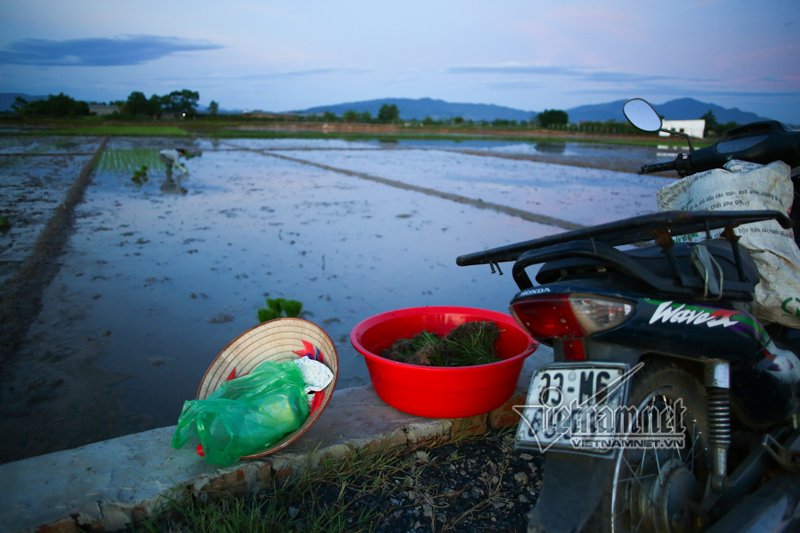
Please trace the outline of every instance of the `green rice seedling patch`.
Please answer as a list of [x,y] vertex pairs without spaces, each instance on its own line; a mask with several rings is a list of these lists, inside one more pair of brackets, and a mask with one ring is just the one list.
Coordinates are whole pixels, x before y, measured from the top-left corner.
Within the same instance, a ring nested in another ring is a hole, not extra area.
[[268,299],[266,300],[267,306],[263,308],[259,308],[257,312],[259,322],[262,323],[276,318],[285,317],[299,317],[302,310],[302,303],[296,300],[291,300],[282,298]]
[[125,149],[109,149],[104,151],[98,162],[96,170],[103,172],[133,174],[145,167],[148,169],[163,169],[164,165],[159,158],[159,154],[157,150],[152,148],[127,148]]

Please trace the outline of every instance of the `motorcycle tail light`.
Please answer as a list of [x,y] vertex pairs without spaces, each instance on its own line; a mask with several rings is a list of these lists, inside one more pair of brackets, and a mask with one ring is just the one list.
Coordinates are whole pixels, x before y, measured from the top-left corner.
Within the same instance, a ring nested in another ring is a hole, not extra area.
[[574,313],[569,303],[569,295],[548,295],[546,296],[537,296],[530,299],[520,300],[511,304],[511,313],[519,323],[529,330],[533,337],[540,340],[544,340],[556,338],[573,338],[585,336],[584,330]]
[[541,340],[556,339],[577,339],[612,328],[624,322],[633,310],[633,305],[626,300],[586,295],[563,295],[536,296],[514,302],[511,307],[511,312],[517,321],[531,332],[534,338]]

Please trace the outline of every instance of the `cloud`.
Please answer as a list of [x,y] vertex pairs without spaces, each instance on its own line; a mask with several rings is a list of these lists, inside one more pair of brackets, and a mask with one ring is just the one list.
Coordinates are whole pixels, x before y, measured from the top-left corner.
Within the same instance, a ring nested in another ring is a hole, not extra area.
[[511,64],[497,64],[499,65],[466,66],[452,67],[448,68],[448,72],[458,74],[522,74],[545,75],[576,76],[583,72],[579,69],[568,67],[546,66]]
[[259,82],[269,82],[290,80],[300,78],[308,78],[330,76],[362,76],[374,72],[370,69],[349,67],[322,67],[320,68],[314,68],[294,70],[273,71],[269,70],[244,74],[231,74],[223,76],[218,76],[214,79],[226,79]]
[[327,67],[323,68],[317,68],[301,70],[279,72],[270,75],[274,77],[285,78],[303,77],[322,75],[359,75],[369,73],[370,69],[357,68],[335,67]]
[[57,41],[42,39],[25,39],[12,42],[7,48],[0,50],[0,64],[9,64],[43,66],[114,66],[135,65],[159,59],[178,52],[220,49],[221,45],[199,41],[193,41],[179,38],[144,35],[130,35],[110,38],[88,38]]
[[605,71],[580,67],[572,67],[508,64],[497,64],[499,65],[467,66],[451,67],[446,71],[456,74],[482,74],[505,75],[562,76],[584,81],[607,83],[650,83],[658,81],[666,81],[676,79],[668,76],[641,74],[626,72]]

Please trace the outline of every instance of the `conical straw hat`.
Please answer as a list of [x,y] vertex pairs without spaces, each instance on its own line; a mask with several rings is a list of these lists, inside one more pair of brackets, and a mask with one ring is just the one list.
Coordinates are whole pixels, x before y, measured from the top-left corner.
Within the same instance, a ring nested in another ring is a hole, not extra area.
[[224,348],[211,363],[200,382],[197,393],[197,399],[205,399],[235,372],[235,376],[245,375],[265,361],[278,362],[298,358],[294,351],[305,350],[304,341],[312,344],[321,351],[324,364],[333,372],[333,380],[324,390],[324,397],[321,403],[309,416],[302,426],[262,452],[244,457],[243,459],[262,457],[280,450],[296,440],[317,420],[332,398],[338,376],[338,357],[334,343],[323,329],[309,321],[298,318],[277,318],[263,323],[243,333]]

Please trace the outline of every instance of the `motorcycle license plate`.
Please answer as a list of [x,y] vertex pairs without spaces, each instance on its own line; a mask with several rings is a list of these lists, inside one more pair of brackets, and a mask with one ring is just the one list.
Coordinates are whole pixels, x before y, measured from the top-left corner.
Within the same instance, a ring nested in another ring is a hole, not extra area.
[[617,428],[618,415],[627,400],[627,384],[630,376],[629,367],[624,364],[602,363],[558,363],[538,369],[534,374],[529,387],[526,403],[522,408],[515,408],[522,418],[519,424],[515,440],[517,448],[531,449],[541,452],[557,450],[596,455],[609,455],[615,446],[614,439],[620,437]]

